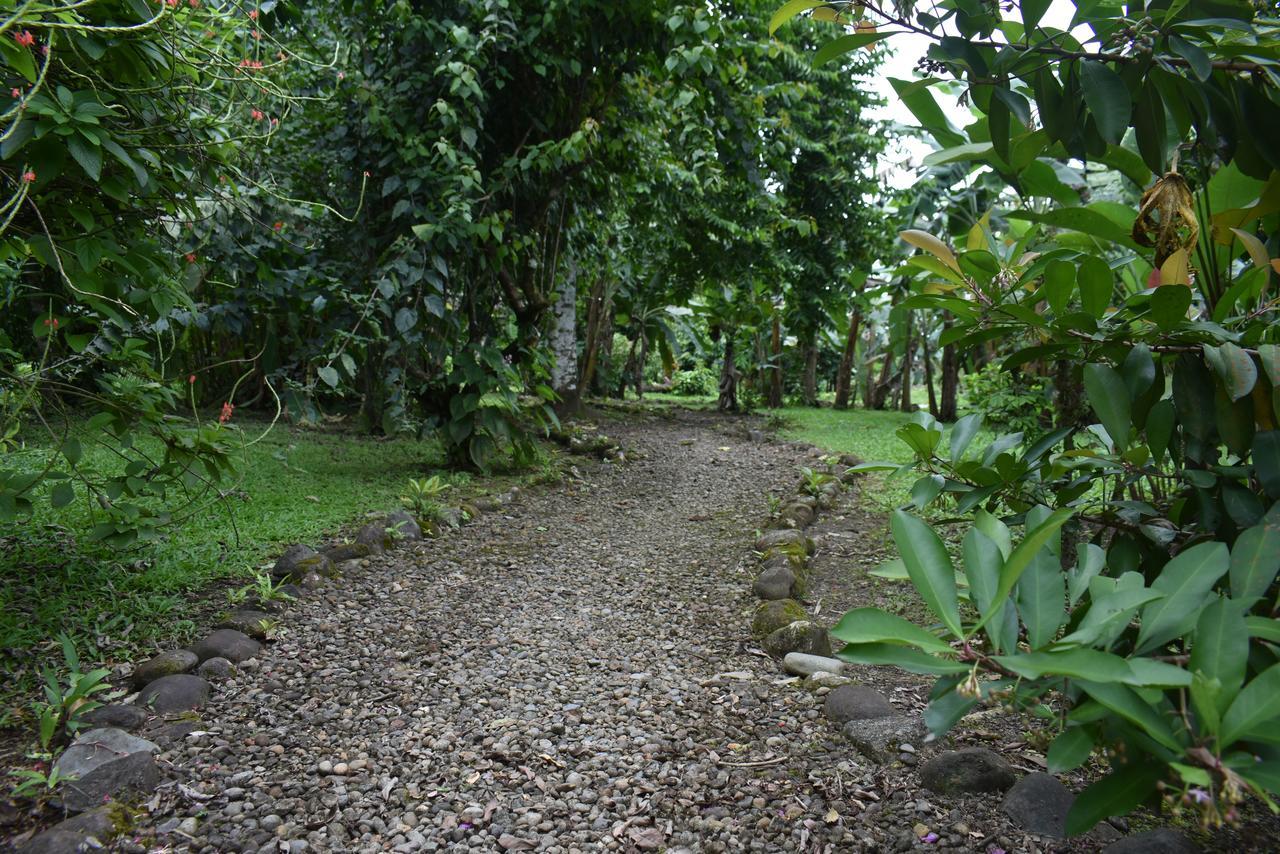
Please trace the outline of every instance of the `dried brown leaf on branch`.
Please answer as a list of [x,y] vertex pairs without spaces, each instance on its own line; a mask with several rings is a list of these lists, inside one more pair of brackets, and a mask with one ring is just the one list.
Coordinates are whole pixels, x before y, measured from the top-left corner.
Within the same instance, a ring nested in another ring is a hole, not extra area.
[[1133,239],[1140,245],[1156,249],[1153,263],[1158,269],[1176,251],[1190,249],[1198,239],[1199,227],[1193,206],[1192,194],[1186,180],[1177,172],[1168,172],[1143,194],[1132,232]]

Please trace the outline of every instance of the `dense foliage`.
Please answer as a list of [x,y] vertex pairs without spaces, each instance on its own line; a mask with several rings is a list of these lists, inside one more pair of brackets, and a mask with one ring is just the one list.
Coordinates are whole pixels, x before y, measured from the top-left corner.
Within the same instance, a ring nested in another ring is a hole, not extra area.
[[[833,632],[847,643],[841,657],[939,675],[925,718],[936,733],[946,731],[979,702],[1004,702],[1031,711],[1056,732],[1047,756],[1051,770],[1074,769],[1101,748],[1111,769],[1075,802],[1067,826],[1076,833],[1158,795],[1195,811],[1209,824],[1235,820],[1243,798],[1280,793],[1280,623],[1275,619],[1280,565],[1280,355],[1274,281],[1280,270],[1280,171],[1271,130],[1280,126],[1280,32],[1271,13],[1247,2],[1188,2],[1077,7],[1069,32],[1040,24],[1048,3],[1022,2],[1008,20],[993,6],[960,2],[922,8],[794,2],[780,10],[774,24],[807,9],[876,23],[832,40],[830,52],[851,49],[904,29],[932,35],[928,79],[893,84],[939,148],[925,161],[934,168],[984,170],[981,182],[949,176],[958,210],[998,179],[979,216],[944,217],[901,233],[905,242],[923,251],[898,272],[911,287],[904,306],[946,317],[941,343],[1001,360],[1004,370],[1053,378],[1056,418],[1052,429],[1005,433],[975,449],[982,413],[962,417],[949,431],[926,415],[899,430],[923,472],[911,493],[918,508],[939,502],[970,521],[954,550],[920,518],[900,509],[891,524],[906,572],[938,622],[926,629],[874,608],[850,612]],[[950,123],[929,89],[947,79],[962,81],[976,120],[962,130]]]

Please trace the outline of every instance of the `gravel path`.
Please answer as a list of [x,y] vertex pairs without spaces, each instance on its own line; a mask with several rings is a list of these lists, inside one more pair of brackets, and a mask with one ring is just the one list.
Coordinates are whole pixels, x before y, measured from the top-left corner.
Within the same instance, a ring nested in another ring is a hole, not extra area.
[[[258,666],[224,687],[196,731],[172,742],[164,755],[183,784],[166,789],[150,821],[160,840],[192,851],[675,850],[725,851],[832,850],[858,838],[827,799],[856,792],[860,772],[804,692],[773,687],[779,671],[746,645],[752,565],[745,554],[772,491],[792,490],[803,454],[792,447],[747,443],[740,431],[690,412],[672,421],[629,416],[629,424],[605,424],[608,433],[644,456],[623,468],[582,464],[583,478],[526,498],[506,515],[487,515],[459,533],[374,560],[363,573],[336,582],[285,613],[282,637],[262,652]],[[172,831],[187,816],[200,819],[190,837]],[[149,842],[150,827],[132,839]]]

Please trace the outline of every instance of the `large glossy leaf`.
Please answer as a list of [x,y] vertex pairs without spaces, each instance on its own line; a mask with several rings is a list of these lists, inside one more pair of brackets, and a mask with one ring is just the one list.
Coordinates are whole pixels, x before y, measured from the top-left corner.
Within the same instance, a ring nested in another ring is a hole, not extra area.
[[1051,548],[1044,548],[1034,555],[1016,585],[1016,602],[1019,615],[1026,628],[1028,644],[1034,649],[1040,649],[1054,639],[1058,630],[1066,619],[1065,607],[1065,580],[1058,555]]
[[950,457],[953,462],[959,461],[963,456],[965,451],[983,424],[983,416],[980,412],[964,416],[955,422],[951,432],[949,451]]
[[1131,675],[1128,661],[1121,656],[1090,649],[1077,648],[1057,651],[1042,651],[1017,655],[997,656],[996,660],[1007,669],[1027,679],[1036,679],[1046,676],[1059,676],[1067,678],[1104,682],[1121,682]]
[[1050,773],[1061,773],[1072,770],[1087,761],[1091,754],[1094,746],[1093,740],[1084,728],[1079,726],[1068,728],[1059,735],[1050,746],[1046,756]]
[[768,32],[771,36],[784,24],[792,18],[806,11],[826,4],[826,0],[790,0],[774,12],[770,20]]
[[835,58],[858,49],[867,47],[892,35],[891,31],[879,32],[857,32],[839,37],[823,45],[815,54],[813,60],[814,67],[821,66]]
[[1251,357],[1241,348],[1229,342],[1215,347],[1204,347],[1206,359],[1220,378],[1229,397],[1232,402],[1240,400],[1251,392],[1257,379],[1257,369]]
[[1218,703],[1219,711],[1224,711],[1238,692],[1244,680],[1249,648],[1249,639],[1241,607],[1230,599],[1219,598],[1203,610],[1197,622],[1188,668],[1193,672],[1199,672],[1208,680],[1217,680],[1219,684]]
[[1077,278],[1081,301],[1081,305],[1085,312],[1096,318],[1102,318],[1110,305],[1115,283],[1115,277],[1110,267],[1103,259],[1090,255],[1081,259]]
[[1264,595],[1280,569],[1280,514],[1273,513],[1260,524],[1246,530],[1238,538],[1231,551],[1229,575],[1232,598],[1243,605],[1250,606]]
[[872,607],[865,607],[848,611],[830,631],[831,635],[846,643],[855,644],[881,642],[914,646],[927,651],[947,654],[954,652],[945,641],[905,619]]
[[942,541],[932,529],[918,518],[899,510],[891,517],[891,528],[894,538],[913,583],[925,602],[942,623],[957,636],[962,636],[955,579],[955,571]]
[[1120,142],[1129,126],[1133,105],[1132,97],[1123,79],[1108,66],[1098,61],[1087,60],[1080,63],[1079,72],[1085,101],[1094,117],[1098,132],[1106,142],[1114,145]]
[[1108,365],[1099,363],[1090,363],[1085,365],[1083,373],[1085,389],[1089,402],[1118,450],[1122,451],[1127,448],[1131,419],[1129,391],[1124,380],[1116,370]]
[[977,527],[972,527],[963,540],[964,571],[969,584],[971,601],[978,609],[980,615],[988,615],[994,610],[1000,611],[987,623],[986,631],[996,649],[1002,652],[1013,648],[1017,638],[1016,624],[1011,613],[1012,605],[1006,601],[997,602],[994,598],[998,587],[1000,570],[1004,560],[1000,545]]
[[1091,698],[1137,726],[1158,743],[1174,751],[1180,751],[1182,746],[1175,736],[1167,720],[1158,709],[1142,697],[1132,688],[1117,682],[1095,682],[1080,679],[1078,683]]
[[[1040,526],[1028,533],[1012,552],[1001,571],[1000,582],[994,599],[999,602],[1009,595],[1032,560],[1042,549],[1046,548],[1051,539],[1057,537],[1062,526],[1076,512],[1070,508],[1062,508],[1052,513]],[[970,633],[984,626],[995,612],[982,618]]]
[[1066,822],[1066,832],[1073,836],[1087,831],[1106,818],[1126,814],[1152,796],[1165,771],[1163,764],[1154,762],[1119,765],[1106,777],[1090,785],[1075,800],[1070,807]]
[[1242,738],[1259,739],[1274,743],[1280,736],[1280,664],[1274,664],[1252,679],[1239,693],[1223,716],[1219,744],[1225,747]]
[[900,233],[900,237],[906,242],[929,253],[957,272],[960,270],[955,254],[947,244],[933,235],[917,229],[909,229]]
[[1217,580],[1228,571],[1230,561],[1227,546],[1219,541],[1195,545],[1181,553],[1166,564],[1151,585],[1152,589],[1164,593],[1165,597],[1149,604],[1142,610],[1142,621],[1135,651],[1142,653],[1156,648],[1181,635],[1188,633],[1195,624],[1201,608]]
[[844,661],[857,664],[882,665],[895,666],[910,672],[928,675],[944,675],[965,674],[970,671],[970,666],[964,663],[944,659],[912,647],[885,643],[873,643],[869,644],[846,645],[835,656]]

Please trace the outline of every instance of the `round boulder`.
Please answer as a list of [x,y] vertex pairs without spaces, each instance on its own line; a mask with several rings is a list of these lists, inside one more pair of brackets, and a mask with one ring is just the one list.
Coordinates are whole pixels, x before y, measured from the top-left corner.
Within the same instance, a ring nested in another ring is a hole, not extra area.
[[306,545],[295,544],[288,547],[273,566],[272,577],[278,580],[288,578],[301,578],[309,573],[328,574],[333,572],[333,564],[328,558]]
[[141,688],[161,677],[191,672],[199,663],[199,658],[189,650],[172,650],[160,654],[138,665],[133,672],[131,679],[134,688]]
[[256,656],[261,649],[261,644],[241,631],[226,628],[216,630],[205,638],[193,644],[190,649],[198,658],[201,663],[213,658],[220,657],[237,664]]
[[1059,838],[1066,837],[1066,816],[1076,797],[1055,776],[1037,771],[1022,778],[1006,793],[1001,809],[1020,827],[1032,833]]
[[799,603],[792,599],[782,599],[761,602],[756,608],[752,623],[752,636],[758,640],[762,640],[773,632],[794,622],[807,620],[807,614]]
[[113,728],[128,731],[134,730],[141,726],[149,718],[146,710],[138,706],[130,704],[110,704],[98,707],[86,712],[79,716],[80,723],[90,727],[99,728]]
[[198,667],[197,672],[199,676],[210,681],[222,681],[232,677],[237,672],[234,664],[226,658],[214,657],[205,661]]
[[161,714],[186,711],[202,707],[209,699],[210,687],[207,681],[197,676],[186,674],[176,674],[163,677],[151,683],[142,691],[139,701]]
[[256,639],[265,640],[267,633],[266,629],[273,621],[270,615],[263,611],[247,609],[240,609],[231,612],[214,627],[218,629],[232,629]]
[[755,550],[762,553],[767,553],[774,550],[787,550],[811,554],[814,548],[812,540],[799,531],[793,530],[781,529],[764,532],[755,542]]
[[1168,828],[1158,828],[1120,839],[1105,848],[1102,854],[1198,854],[1202,850],[1183,834]]
[[869,686],[861,685],[843,685],[833,689],[827,696],[824,708],[825,715],[835,723],[841,724],[854,720],[861,720],[888,717],[896,714],[896,710],[882,694]]
[[820,656],[830,656],[831,649],[826,630],[821,626],[806,620],[799,620],[777,629],[769,634],[760,643],[765,652],[777,659],[784,658],[787,654],[797,652]]
[[753,591],[757,597],[763,600],[776,600],[792,598],[796,594],[797,580],[796,575],[789,565],[775,566],[764,569],[753,583]]
[[[126,795],[145,795],[153,791],[159,783],[160,775],[152,754],[159,749],[155,744],[115,728],[101,728],[83,733],[57,760],[54,767],[65,781],[58,790],[65,806],[73,812],[82,812],[98,806],[108,799],[114,800]],[[179,675],[164,678],[184,678]]]
[[954,794],[984,792],[1001,792],[1010,788],[1017,780],[1014,772],[1007,762],[994,752],[985,748],[967,748],[962,750],[939,754],[920,768],[921,781],[928,789],[943,794]]

